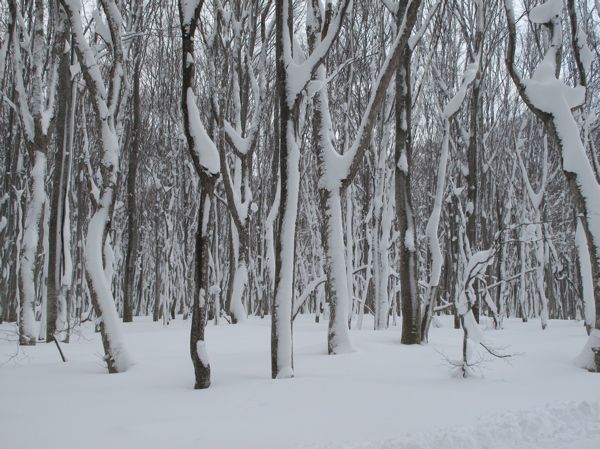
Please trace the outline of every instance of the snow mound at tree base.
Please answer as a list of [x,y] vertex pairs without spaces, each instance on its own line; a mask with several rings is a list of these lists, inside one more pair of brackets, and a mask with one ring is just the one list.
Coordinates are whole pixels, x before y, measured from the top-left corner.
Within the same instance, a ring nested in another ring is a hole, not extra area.
[[600,447],[600,407],[598,403],[584,401],[549,405],[543,409],[500,414],[480,419],[474,425],[449,428],[440,428],[439,423],[431,423],[433,430],[429,433],[407,434],[398,438],[376,442],[354,443],[317,446],[311,446],[310,449],[591,449]]
[[592,348],[600,347],[600,330],[594,329],[589,336],[585,346],[575,361],[575,364],[581,368],[582,368],[594,371],[596,368],[595,355]]

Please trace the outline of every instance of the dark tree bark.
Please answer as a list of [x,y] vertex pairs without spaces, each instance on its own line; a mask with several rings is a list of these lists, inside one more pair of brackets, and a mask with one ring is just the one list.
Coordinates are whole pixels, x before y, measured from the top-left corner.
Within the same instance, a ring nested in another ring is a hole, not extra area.
[[[478,69],[475,79],[472,84],[469,112],[469,120],[470,126],[467,153],[468,172],[466,177],[467,197],[466,220],[466,233],[472,252],[475,253],[481,245],[479,243],[478,221],[480,217],[478,198],[478,162],[480,143],[479,123],[480,117],[480,110],[481,80],[482,74],[481,67],[482,47],[484,34],[483,31],[483,23],[480,23],[479,17],[483,18],[483,12],[477,11],[474,13],[478,16],[475,35],[470,46],[470,59],[472,63],[476,62],[475,58],[479,58]],[[472,308],[473,313],[477,322],[479,322],[481,297],[480,288],[475,288],[476,298]],[[476,8],[483,5],[483,3],[476,3]]]
[[161,277],[160,273],[161,253],[160,242],[158,232],[160,226],[158,205],[158,201],[156,201],[156,205],[154,225],[154,294],[153,317],[153,321],[156,322],[161,318]]
[[136,59],[133,77],[133,110],[132,139],[130,148],[128,174],[127,175],[127,205],[128,227],[127,231],[128,241],[126,253],[124,286],[123,307],[123,322],[133,322],[134,291],[134,287],[139,234],[138,211],[136,196],[136,183],[141,142],[141,131],[142,133],[140,102],[141,104],[140,90],[141,56]]
[[[3,260],[16,260],[18,224],[19,217],[17,211],[20,197],[15,193],[20,190],[22,173],[18,171],[21,148],[20,141],[13,131],[16,115],[13,109],[9,107],[7,125],[4,136],[6,144],[5,165],[7,171],[3,181],[3,192],[9,196],[0,206],[0,216],[10,217],[6,226],[2,233],[2,242]],[[1,303],[2,309],[0,317],[0,321],[16,322],[17,318],[16,292],[17,288],[17,264],[13,264],[7,269],[2,270],[2,280],[0,288]],[[8,15],[8,26],[10,27],[11,15]],[[14,85],[12,94],[14,98]]]

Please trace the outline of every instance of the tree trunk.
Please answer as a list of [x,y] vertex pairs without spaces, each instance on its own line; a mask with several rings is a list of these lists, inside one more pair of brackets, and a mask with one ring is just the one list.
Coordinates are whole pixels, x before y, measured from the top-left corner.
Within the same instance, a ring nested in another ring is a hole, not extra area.
[[339,190],[333,191],[321,189],[321,202],[324,213],[325,226],[322,237],[324,249],[326,255],[325,270],[327,278],[326,288],[328,297],[330,301],[330,315],[328,329],[328,354],[339,354],[352,350],[349,333],[348,320],[348,311],[350,296],[348,288],[347,273],[345,261],[341,201]]
[[134,287],[139,234],[138,213],[136,194],[136,184],[141,140],[140,79],[140,57],[136,61],[136,68],[133,75],[133,120],[132,141],[130,147],[129,164],[127,178],[127,205],[128,227],[127,231],[128,241],[126,252],[123,305],[123,322],[133,322]]
[[296,124],[287,97],[288,88],[287,69],[284,54],[284,46],[291,36],[284,36],[286,30],[293,34],[292,4],[290,0],[276,1],[276,67],[277,89],[279,100],[279,111],[278,124],[279,128],[280,186],[280,199],[277,232],[275,238],[275,280],[274,297],[272,305],[271,358],[272,378],[286,378],[293,377],[292,310],[293,299],[295,240],[297,220],[299,177],[299,149],[297,143]]
[[416,243],[415,215],[413,209],[411,187],[412,148],[411,123],[412,100],[410,83],[411,75],[411,50],[407,44],[404,51],[403,58],[396,71],[396,134],[395,157],[395,198],[400,247],[400,267],[399,271],[401,287],[402,329],[401,344],[417,344],[421,342],[421,332],[420,303],[417,284],[418,268],[418,259]]
[[56,149],[54,169],[55,177],[51,201],[49,229],[49,259],[47,289],[46,342],[53,342],[57,330],[62,331],[66,321],[66,290],[62,285],[62,277],[65,267],[64,260],[66,256],[63,234],[63,230],[68,209],[68,180],[70,168],[71,148],[71,140],[72,86],[70,71],[71,55],[65,52],[61,57],[59,68],[58,105],[56,137]]
[[162,302],[161,301],[161,287],[160,270],[161,256],[160,245],[158,236],[158,232],[160,225],[159,220],[158,201],[156,202],[157,210],[155,211],[154,230],[154,294],[153,317],[153,321],[157,322],[160,318]]
[[108,233],[108,225],[114,203],[114,193],[112,185],[107,181],[97,207],[88,225],[88,229],[85,252],[86,270],[92,303],[97,316],[100,320],[100,328],[107,366],[109,373],[117,373],[126,371],[131,364],[131,361],[125,347],[119,324],[119,319],[109,281],[105,274],[104,247]]
[[45,179],[47,167],[47,160],[45,152],[33,149],[33,166],[31,172],[31,196],[28,201],[20,260],[19,293],[20,300],[19,319],[19,345],[35,345],[37,339],[35,317],[35,290],[34,271],[39,239],[41,213],[45,199]]
[[211,199],[215,180],[207,175],[202,174],[198,224],[196,236],[195,271],[195,288],[192,309],[190,343],[190,352],[195,374],[195,389],[204,389],[210,387],[210,365],[206,349],[205,338],[205,325],[206,321],[209,277],[208,267],[210,242],[208,228],[210,222],[211,206]]

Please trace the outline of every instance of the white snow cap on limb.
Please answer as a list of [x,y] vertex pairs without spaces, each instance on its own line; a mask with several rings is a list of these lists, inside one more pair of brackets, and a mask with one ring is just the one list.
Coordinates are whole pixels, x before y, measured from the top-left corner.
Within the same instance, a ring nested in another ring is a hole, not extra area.
[[583,86],[571,87],[565,84],[555,76],[555,71],[554,52],[548,52],[541,63],[537,67],[531,79],[524,81],[527,95],[533,104],[538,108],[543,111],[554,115],[561,107],[562,102],[566,103],[569,109],[577,107],[583,104],[585,100],[585,89]]
[[[325,38],[320,41],[312,53],[306,57],[294,35],[292,43],[289,39],[288,34],[284,32],[284,45],[288,85],[287,99],[290,106],[293,106],[297,97],[309,83],[313,74],[313,71],[318,62],[326,56],[330,48],[335,41],[337,36],[337,32],[341,26],[346,9],[352,6],[352,0],[346,1],[342,0],[340,3],[340,8],[330,23],[329,30]],[[314,16],[310,15],[307,21],[314,20]],[[293,44],[293,53],[290,52]],[[314,22],[310,25],[316,26]]]
[[[466,95],[467,89],[469,85],[473,82],[476,76],[479,69],[478,67],[478,63],[470,63],[467,67],[464,73],[461,85],[457,92],[447,104],[443,110],[442,114],[444,118],[449,118],[453,116],[458,110],[463,102]],[[480,58],[476,58],[477,62]]]
[[563,7],[563,0],[548,0],[548,1],[535,7],[530,11],[529,16],[530,20],[535,23],[540,24],[548,23],[554,18],[559,16]]
[[592,64],[594,59],[594,55],[587,43],[588,39],[587,35],[583,29],[579,28],[577,35],[576,43],[579,48],[580,52],[581,59],[584,67],[585,73],[590,73]]
[[216,147],[203,126],[199,111],[196,102],[196,97],[191,87],[187,89],[187,103],[189,122],[189,130],[194,142],[193,150],[197,155],[201,166],[212,174],[218,174],[220,170],[219,154]]
[[100,14],[100,11],[96,9],[92,15],[93,20],[95,23],[95,32],[108,44],[112,44],[112,38],[108,27],[103,21]]

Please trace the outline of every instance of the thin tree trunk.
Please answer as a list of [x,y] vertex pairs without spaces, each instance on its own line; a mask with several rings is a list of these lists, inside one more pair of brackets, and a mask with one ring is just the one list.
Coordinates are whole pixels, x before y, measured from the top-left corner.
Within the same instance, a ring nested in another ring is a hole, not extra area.
[[129,164],[127,178],[127,189],[128,243],[126,251],[123,306],[123,322],[133,322],[134,287],[139,235],[138,212],[136,192],[136,184],[141,142],[141,114],[140,105],[141,101],[140,94],[140,62],[141,58],[138,57],[133,76],[133,120],[132,141],[130,147]]

